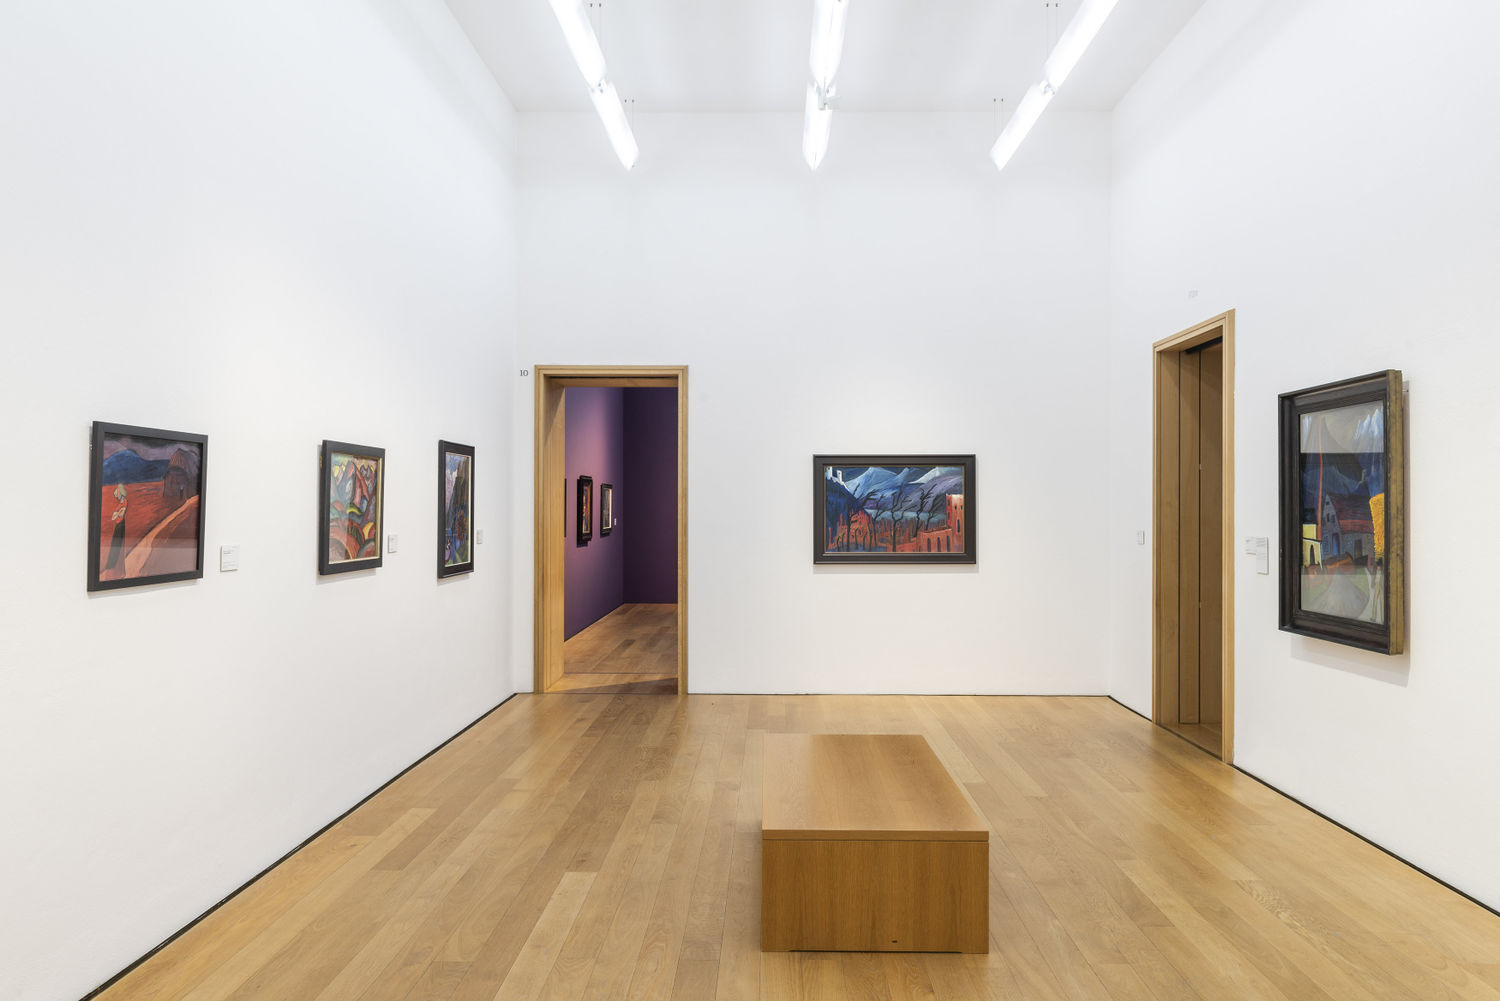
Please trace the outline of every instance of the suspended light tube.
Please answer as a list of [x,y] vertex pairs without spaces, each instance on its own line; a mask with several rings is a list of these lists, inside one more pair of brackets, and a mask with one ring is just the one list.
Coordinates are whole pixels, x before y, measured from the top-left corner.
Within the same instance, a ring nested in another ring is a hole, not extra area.
[[815,84],[826,89],[831,86],[840,62],[845,33],[848,0],[814,0],[814,17],[810,61],[810,70]]
[[808,85],[803,134],[803,155],[810,168],[816,170],[826,153],[831,129],[832,111],[822,101],[816,85]]
[[1055,45],[1044,67],[1044,77],[1054,90],[1060,89],[1085,51],[1097,35],[1103,24],[1116,5],[1117,0],[1085,0],[1083,5],[1071,20]]
[[595,88],[604,81],[606,69],[605,60],[582,0],[550,0],[551,7],[563,31],[566,43],[588,87]]
[[1055,91],[1043,80],[1031,87],[1003,129],[990,154],[997,168],[1002,171],[1050,103]]
[[617,156],[628,171],[637,162],[639,151],[620,99],[613,84],[605,81],[598,87],[591,89],[590,96]]
[[1005,126],[991,151],[991,157],[997,168],[1003,170],[1096,36],[1119,0],[1083,0],[1082,5],[1064,30],[1044,65],[1043,78],[1030,88],[1015,112]]
[[814,13],[809,66],[811,81],[807,92],[803,136],[803,155],[810,168],[816,170],[826,153],[831,127],[832,108],[831,102],[835,94],[834,81],[840,62],[845,33],[848,0],[814,0]]
[[638,158],[638,148],[615,86],[607,80],[605,59],[582,0],[548,0],[562,29],[569,49],[588,89],[592,101],[616,154],[626,169],[632,169]]

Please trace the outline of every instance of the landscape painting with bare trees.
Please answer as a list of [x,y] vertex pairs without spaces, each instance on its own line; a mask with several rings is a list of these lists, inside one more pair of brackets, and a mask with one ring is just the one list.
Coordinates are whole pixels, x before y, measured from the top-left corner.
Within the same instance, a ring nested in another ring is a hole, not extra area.
[[974,517],[974,455],[868,456],[819,456],[814,458],[814,562],[823,563],[974,563],[976,559]]

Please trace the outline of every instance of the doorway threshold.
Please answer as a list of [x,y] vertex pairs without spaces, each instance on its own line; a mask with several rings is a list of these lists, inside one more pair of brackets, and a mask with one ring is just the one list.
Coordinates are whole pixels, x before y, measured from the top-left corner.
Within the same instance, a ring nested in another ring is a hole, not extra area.
[[1202,723],[1194,724],[1173,723],[1161,725],[1166,729],[1217,758],[1222,758],[1222,745],[1223,741],[1222,728],[1218,723]]

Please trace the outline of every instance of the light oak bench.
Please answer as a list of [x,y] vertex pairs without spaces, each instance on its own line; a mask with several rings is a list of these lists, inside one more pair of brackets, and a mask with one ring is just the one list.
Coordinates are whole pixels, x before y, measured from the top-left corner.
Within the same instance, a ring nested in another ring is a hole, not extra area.
[[762,950],[988,952],[988,830],[922,736],[879,734],[767,734],[764,741],[762,839]]

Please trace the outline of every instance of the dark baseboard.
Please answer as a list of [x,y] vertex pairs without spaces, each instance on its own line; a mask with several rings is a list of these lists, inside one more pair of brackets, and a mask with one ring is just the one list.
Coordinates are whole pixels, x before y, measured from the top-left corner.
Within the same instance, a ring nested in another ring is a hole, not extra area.
[[1107,696],[1109,700],[1147,721],[1151,722],[1150,717],[1129,706],[1112,696]]
[[171,944],[259,880],[358,809],[392,784],[489,716],[521,692],[512,694],[393,776],[366,796],[228,894],[206,910],[82,998],[81,1001],[91,1001],[117,983],[163,949]]

